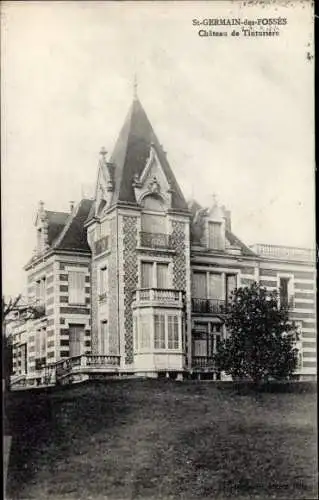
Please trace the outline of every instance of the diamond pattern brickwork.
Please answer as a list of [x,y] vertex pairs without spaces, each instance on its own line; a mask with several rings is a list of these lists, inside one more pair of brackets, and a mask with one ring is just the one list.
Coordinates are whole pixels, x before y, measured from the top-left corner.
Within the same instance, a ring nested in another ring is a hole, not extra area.
[[98,354],[98,297],[97,268],[97,264],[93,259],[91,262],[91,349],[93,354]]
[[171,239],[173,247],[176,252],[173,257],[173,288],[185,291],[186,289],[186,256],[185,233],[185,223],[178,221],[172,221],[172,235]]
[[133,293],[137,287],[138,281],[138,273],[137,250],[138,239],[137,222],[136,217],[124,216],[123,219],[123,250],[124,272],[124,326],[125,330],[124,334],[125,344],[125,363],[129,364],[133,363],[133,314],[132,309]]
[[108,311],[109,317],[108,319],[109,323],[109,352],[114,355],[119,354],[118,318],[118,275],[116,245],[117,241],[116,220],[115,218],[110,221],[110,245],[111,253],[109,257],[108,274],[108,284],[109,288],[108,292],[109,298],[109,307]]

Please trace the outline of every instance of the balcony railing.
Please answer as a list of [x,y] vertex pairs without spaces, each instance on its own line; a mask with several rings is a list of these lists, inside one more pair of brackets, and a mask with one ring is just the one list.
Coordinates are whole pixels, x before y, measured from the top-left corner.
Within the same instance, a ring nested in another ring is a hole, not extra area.
[[93,355],[89,354],[87,355],[81,355],[73,357],[68,358],[60,361],[56,363],[55,367],[56,373],[56,378],[59,379],[69,374],[69,373],[78,372],[95,369],[105,369],[110,368],[119,367],[120,363],[120,356],[112,355]]
[[109,240],[108,236],[105,236],[103,237],[94,243],[94,251],[95,255],[98,255],[108,250],[109,246]]
[[193,356],[192,359],[192,366],[195,368],[214,368],[214,361],[213,357],[209,356]]
[[164,304],[171,304],[182,305],[183,299],[183,292],[179,290],[169,289],[153,288],[148,289],[142,289],[136,290],[134,295],[134,299],[137,303],[148,302],[158,302]]
[[142,247],[151,248],[163,248],[167,249],[172,248],[170,235],[163,233],[140,232],[140,244]]
[[262,244],[257,244],[250,247],[258,254],[265,257],[280,259],[302,261],[315,261],[315,250],[311,249],[291,247],[281,246]]
[[192,312],[206,314],[213,314],[213,313],[217,314],[221,314],[223,311],[223,307],[225,306],[225,302],[224,300],[216,299],[208,299],[196,298],[192,298]]

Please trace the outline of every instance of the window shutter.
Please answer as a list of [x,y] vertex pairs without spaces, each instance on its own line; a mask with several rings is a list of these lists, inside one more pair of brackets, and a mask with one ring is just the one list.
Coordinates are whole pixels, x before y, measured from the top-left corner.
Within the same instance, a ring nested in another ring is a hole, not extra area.
[[70,357],[82,355],[82,350],[84,334],[84,326],[82,325],[70,325],[69,336],[69,351]]
[[153,284],[153,263],[149,262],[143,262],[142,265],[142,277],[141,284],[142,288],[152,288]]
[[168,264],[157,263],[156,265],[157,269],[157,288],[161,288],[164,289],[168,288]]
[[210,273],[209,276],[208,297],[210,299],[216,299],[223,300],[222,279],[222,275],[220,274],[216,274]]
[[37,331],[35,337],[35,346],[36,358],[40,358],[41,356],[41,332],[39,331]]
[[85,304],[85,273],[74,271],[70,271],[68,279],[69,279],[69,304]]
[[178,324],[178,317],[176,316],[168,316],[168,349],[179,349],[179,343]]
[[155,315],[154,318],[155,323],[154,340],[154,348],[157,349],[165,349],[165,316],[163,315]]
[[209,225],[209,248],[214,249],[221,249],[223,248],[222,244],[221,223],[214,222],[210,222]]
[[108,354],[108,334],[107,321],[102,321],[101,324],[101,331],[100,354],[104,355]]
[[100,294],[106,293],[107,291],[107,269],[106,267],[100,269]]
[[207,298],[206,291],[206,273],[201,272],[197,273],[193,273],[192,288],[192,294],[194,298]]

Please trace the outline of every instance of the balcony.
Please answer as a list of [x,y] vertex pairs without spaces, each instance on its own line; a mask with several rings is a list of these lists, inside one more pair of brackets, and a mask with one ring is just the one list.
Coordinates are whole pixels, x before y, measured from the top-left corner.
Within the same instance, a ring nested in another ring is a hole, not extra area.
[[105,236],[95,242],[94,243],[94,253],[95,255],[99,255],[104,252],[108,250],[109,246],[109,240],[108,236]]
[[202,369],[203,368],[210,369],[214,369],[214,360],[212,356],[193,356],[192,359],[192,367],[194,368],[198,368]]
[[167,234],[163,233],[140,232],[140,246],[145,248],[160,249],[172,249],[172,247],[171,236]]
[[183,292],[179,290],[169,289],[151,288],[149,289],[139,289],[134,292],[133,307],[145,306],[149,305],[153,306],[155,305],[164,306],[162,305],[178,308],[183,308]]
[[223,313],[223,309],[225,305],[225,301],[224,300],[216,299],[208,299],[196,298],[192,298],[192,312],[202,314],[221,314]]
[[120,356],[110,355],[93,355],[90,354],[86,355],[82,355],[76,356],[62,360],[55,364],[56,380],[58,381],[66,377],[71,374],[86,374],[92,372],[111,372],[118,371],[120,363]]

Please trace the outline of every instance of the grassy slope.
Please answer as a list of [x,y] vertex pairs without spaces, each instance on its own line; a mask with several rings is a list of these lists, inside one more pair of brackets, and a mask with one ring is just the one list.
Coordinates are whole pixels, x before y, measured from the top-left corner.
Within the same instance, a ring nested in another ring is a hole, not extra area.
[[269,393],[240,395],[230,389],[220,388],[210,383],[178,383],[162,381],[116,381],[105,384],[92,383],[49,394],[16,393],[8,397],[7,410],[13,437],[8,477],[8,498],[129,499],[142,497],[157,499],[228,498],[249,499],[283,498],[308,499],[315,498],[316,442],[315,430],[316,404],[314,394],[273,394]]

